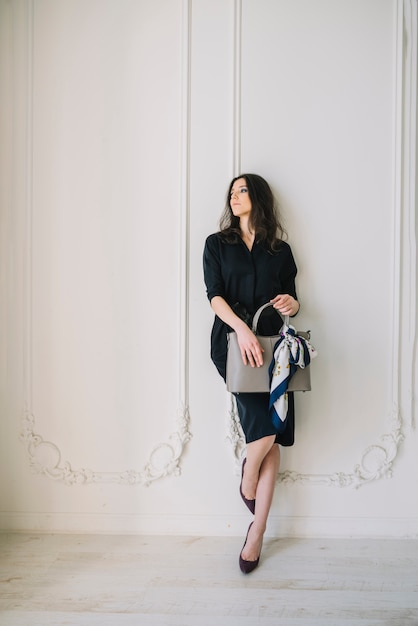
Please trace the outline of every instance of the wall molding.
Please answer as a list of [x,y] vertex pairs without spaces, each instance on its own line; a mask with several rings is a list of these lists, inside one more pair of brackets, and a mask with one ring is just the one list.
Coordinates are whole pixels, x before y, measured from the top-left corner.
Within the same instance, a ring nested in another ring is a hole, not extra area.
[[30,466],[33,472],[68,485],[92,483],[114,483],[124,485],[148,485],[161,478],[182,473],[180,462],[187,444],[191,439],[189,407],[189,318],[188,314],[189,298],[188,290],[189,264],[189,227],[190,215],[189,200],[190,178],[190,105],[191,57],[191,0],[182,0],[182,61],[181,108],[182,112],[181,127],[181,171],[180,200],[181,257],[179,282],[180,286],[179,370],[179,407],[174,422],[173,430],[166,441],[154,445],[146,462],[141,470],[128,469],[117,472],[101,472],[85,468],[74,469],[70,461],[64,460],[65,456],[54,442],[45,440],[37,431],[36,420],[32,410],[32,267],[33,173],[33,84],[34,20],[35,0],[27,0],[24,6],[27,50],[25,71],[26,77],[26,136],[25,159],[26,182],[25,219],[26,228],[25,237],[24,290],[25,294],[24,363],[24,379],[25,395],[20,436]]
[[241,104],[242,99],[241,82],[242,60],[242,0],[235,0],[234,5],[234,38],[233,81],[233,176],[235,177],[241,173]]
[[[393,181],[393,205],[392,278],[393,307],[392,344],[390,354],[390,362],[397,365],[392,367],[391,405],[385,418],[388,430],[378,440],[363,451],[350,473],[339,471],[328,474],[305,474],[290,470],[279,474],[278,481],[289,484],[325,485],[337,487],[358,487],[375,480],[392,476],[394,462],[407,432],[413,428],[416,334],[416,224],[417,78],[417,0],[395,0],[394,5],[394,82],[395,86],[393,132],[394,140]],[[241,0],[235,0],[234,124],[233,155],[234,172],[238,172],[240,163],[241,135],[241,73],[242,9]],[[239,473],[245,448],[245,440],[240,426],[235,400],[231,394],[227,430],[227,438],[231,444],[236,463],[236,472]]]
[[[416,121],[417,97],[417,0],[395,0],[395,95],[394,141],[393,254],[393,319],[391,359],[398,366],[393,368],[392,397],[387,417],[387,431],[366,448],[349,473],[339,471],[323,475],[303,474],[289,470],[279,475],[279,482],[299,484],[359,487],[364,484],[391,475],[401,442],[414,424],[413,414],[416,337],[416,216]],[[181,188],[181,243],[179,358],[179,406],[172,431],[167,440],[154,446],[142,470],[125,469],[118,472],[99,472],[92,469],[75,469],[55,443],[48,441],[37,431],[36,420],[32,410],[31,375],[32,362],[31,343],[32,334],[31,271],[32,193],[33,70],[34,0],[25,0],[27,37],[26,98],[27,103],[25,164],[26,178],[25,221],[25,280],[24,364],[25,396],[20,435],[30,467],[34,472],[67,484],[94,483],[140,484],[147,485],[161,478],[181,473],[181,461],[186,445],[191,438],[189,407],[189,273],[190,107],[191,18],[192,14],[191,0],[183,0],[182,103]],[[234,51],[233,172],[239,174],[241,165],[241,76],[242,0],[234,0]],[[231,444],[238,470],[246,446],[232,397],[227,422],[227,436]]]

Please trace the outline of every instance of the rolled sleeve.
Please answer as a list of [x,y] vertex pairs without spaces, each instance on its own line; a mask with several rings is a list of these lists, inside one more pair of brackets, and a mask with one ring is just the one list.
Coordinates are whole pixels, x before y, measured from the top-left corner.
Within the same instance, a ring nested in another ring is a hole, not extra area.
[[297,300],[297,296],[295,284],[295,280],[297,273],[297,267],[291,250],[289,246],[286,246],[287,255],[286,257],[286,261],[283,266],[283,293],[288,294],[292,296]]
[[206,287],[207,296],[210,302],[216,295],[225,298],[225,287],[221,267],[219,245],[219,238],[215,235],[211,235],[206,239],[203,256],[203,263],[204,279]]

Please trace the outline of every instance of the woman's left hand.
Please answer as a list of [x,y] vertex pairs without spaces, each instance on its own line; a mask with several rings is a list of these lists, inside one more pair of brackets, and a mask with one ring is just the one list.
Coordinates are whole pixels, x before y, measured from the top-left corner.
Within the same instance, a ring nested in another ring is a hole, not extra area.
[[300,306],[298,301],[289,294],[280,294],[270,301],[279,312],[283,315],[288,316],[292,316],[296,314],[299,310]]

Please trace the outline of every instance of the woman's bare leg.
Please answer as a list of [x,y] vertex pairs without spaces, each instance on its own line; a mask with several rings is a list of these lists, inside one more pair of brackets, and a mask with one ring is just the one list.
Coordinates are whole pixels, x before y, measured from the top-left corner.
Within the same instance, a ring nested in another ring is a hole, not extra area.
[[[249,561],[255,561],[260,555],[264,533],[266,529],[267,520],[273,498],[275,485],[280,463],[280,453],[279,446],[273,443],[261,463],[259,474],[258,482],[255,495],[256,499],[256,504],[254,521],[248,535],[246,544],[241,555],[244,560]],[[247,462],[245,470],[248,463],[248,445],[247,448]]]
[[254,441],[247,444],[246,449],[246,461],[242,483],[242,492],[247,499],[252,500],[256,497],[256,492],[262,464],[267,455],[273,446],[275,441],[275,435],[271,435]]

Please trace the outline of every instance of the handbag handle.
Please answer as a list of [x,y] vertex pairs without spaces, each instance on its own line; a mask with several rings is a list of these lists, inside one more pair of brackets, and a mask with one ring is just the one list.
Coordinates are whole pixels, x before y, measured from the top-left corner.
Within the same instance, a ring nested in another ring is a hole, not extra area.
[[[273,307],[272,303],[268,302],[260,307],[256,312],[253,319],[252,326],[252,331],[255,335],[257,331],[258,322],[261,315],[264,310],[269,307]],[[283,316],[280,313],[277,309],[274,309],[277,313],[282,319],[285,325],[289,326],[289,316],[285,316],[283,320]]]

